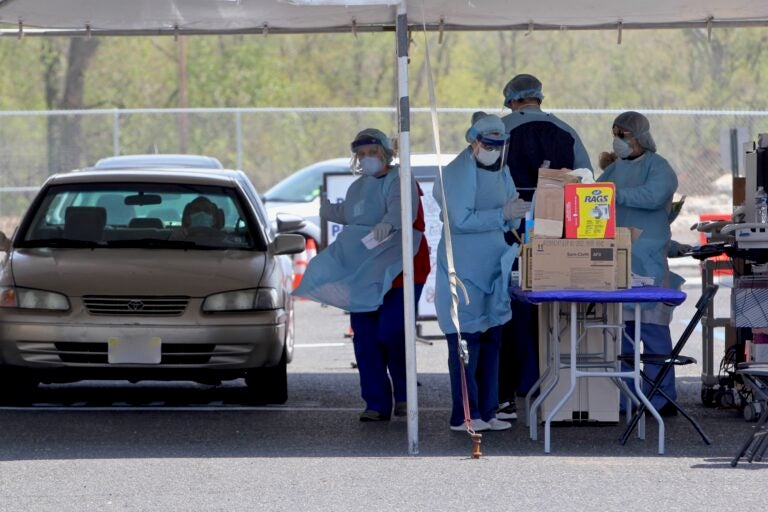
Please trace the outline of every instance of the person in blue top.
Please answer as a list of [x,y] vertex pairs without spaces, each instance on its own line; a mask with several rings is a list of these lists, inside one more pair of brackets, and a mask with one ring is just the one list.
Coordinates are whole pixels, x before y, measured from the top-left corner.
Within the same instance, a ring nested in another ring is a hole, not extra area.
[[[360,378],[361,395],[367,406],[358,418],[363,422],[388,421],[393,411],[396,416],[404,416],[407,410],[406,395],[405,342],[402,248],[401,203],[399,166],[393,164],[394,153],[388,137],[378,129],[368,128],[358,133],[351,144],[352,158],[351,167],[359,176],[350,186],[342,203],[330,203],[327,198],[321,203],[320,216],[330,221],[344,225],[336,240],[311,260],[294,295],[337,307],[350,312],[354,350]],[[419,191],[416,181],[412,179],[413,226],[406,227],[413,236],[415,299],[417,303],[429,270],[429,250],[423,235],[424,225]]]
[[[498,363],[502,326],[511,316],[508,288],[512,264],[517,252],[517,245],[508,245],[504,234],[518,224],[528,204],[520,199],[506,167],[503,154],[507,139],[503,124],[498,116],[477,112],[472,116],[472,125],[465,137],[470,145],[444,169],[433,189],[433,194],[449,227],[451,251],[454,269],[450,268],[447,251],[449,247],[445,227],[438,247],[435,304],[439,327],[446,335],[449,355],[448,360],[452,399],[450,430],[462,431],[469,427],[475,431],[508,429],[512,425],[495,417],[498,404]],[[460,283],[458,287],[458,308],[459,332],[453,321],[451,313],[452,304],[449,277],[454,272]],[[458,339],[465,341],[468,360],[465,365],[466,389],[468,397],[469,417],[465,419],[460,355],[465,353]]]
[[[655,286],[679,289],[684,280],[678,275],[669,271],[667,257],[687,248],[671,240],[670,217],[673,196],[679,186],[676,174],[666,159],[657,154],[655,142],[650,132],[650,123],[646,117],[638,112],[628,111],[621,114],[614,120],[612,128],[613,140],[613,154],[600,154],[600,160],[603,165],[608,164],[598,181],[615,183],[616,226],[633,228],[634,233],[631,252],[631,269],[634,274],[653,278]],[[644,354],[669,354],[673,348],[669,325],[674,307],[660,304],[645,304],[641,312],[641,336]],[[649,399],[654,407],[663,415],[673,415],[678,412],[660,393]],[[672,399],[676,399],[674,367],[664,379],[661,387]],[[626,333],[633,333],[635,324],[633,308],[624,308]],[[661,365],[647,363],[643,370],[654,380]],[[634,352],[630,341],[625,334],[621,348],[624,355]]]
[[[512,111],[501,119],[509,136],[509,148],[506,162],[521,198],[530,202],[538,182],[538,168],[567,169],[585,168],[592,170],[588,154],[577,132],[569,125],[551,113],[542,111],[541,106],[544,98],[541,81],[531,74],[518,74],[503,87],[504,105]],[[504,326],[502,346],[500,354],[498,418],[512,420],[517,418],[515,395],[525,395],[538,379],[538,332],[537,309],[528,303],[513,301],[511,305],[513,319]],[[522,235],[525,231],[524,223],[517,230]]]

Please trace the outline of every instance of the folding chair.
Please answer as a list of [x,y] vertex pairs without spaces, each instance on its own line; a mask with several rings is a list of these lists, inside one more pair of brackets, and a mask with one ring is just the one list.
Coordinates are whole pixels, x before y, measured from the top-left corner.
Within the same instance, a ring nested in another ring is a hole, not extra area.
[[755,460],[759,462],[768,448],[768,394],[768,363],[740,363],[737,367],[737,375],[740,375],[745,385],[751,389],[754,400],[761,403],[761,412],[753,431],[738,453],[731,462],[731,466],[735,467],[741,457],[745,457],[750,464]]
[[[693,331],[697,326],[707,307],[720,287],[714,284],[707,287],[696,304],[696,311],[679,339],[673,348],[670,354],[641,354],[641,362],[662,365],[655,379],[651,379],[644,371],[640,370],[640,375],[651,387],[646,397],[650,400],[657,392],[665,397],[693,426],[700,435],[705,443],[709,445],[711,441],[696,420],[690,416],[687,412],[660,387],[663,379],[675,365],[685,365],[697,362],[694,358],[679,355]],[[642,416],[646,411],[646,404],[640,403],[620,439],[621,445],[625,444]],[[635,359],[632,355],[622,355],[618,359],[631,365]]]

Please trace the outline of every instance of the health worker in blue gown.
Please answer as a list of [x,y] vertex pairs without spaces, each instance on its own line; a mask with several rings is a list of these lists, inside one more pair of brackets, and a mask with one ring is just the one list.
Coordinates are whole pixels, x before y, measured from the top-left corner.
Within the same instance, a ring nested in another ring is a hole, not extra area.
[[[389,138],[378,129],[368,128],[358,133],[351,145],[352,156],[351,169],[360,176],[350,185],[343,202],[333,203],[324,198],[320,210],[320,217],[344,226],[333,243],[311,260],[294,295],[350,311],[354,350],[360,377],[361,395],[367,406],[358,418],[363,422],[388,421],[392,414],[403,417],[407,413],[402,245],[401,204],[399,166],[393,164],[394,154]],[[424,218],[418,185],[412,180],[411,187],[414,221],[407,231],[413,237],[414,257],[414,295],[416,304],[430,270],[429,251],[424,233]]]
[[[498,402],[498,368],[502,326],[511,318],[509,291],[510,274],[518,244],[509,245],[504,234],[518,225],[528,206],[518,195],[505,164],[504,151],[508,138],[501,120],[498,116],[477,112],[472,116],[472,124],[465,137],[469,145],[442,172],[442,179],[433,187],[433,194],[449,227],[451,252],[454,268],[449,268],[447,251],[449,246],[445,225],[438,249],[435,303],[439,326],[446,335],[449,355],[448,361],[452,399],[450,426],[452,430],[462,431],[469,427],[475,431],[509,429],[511,424],[496,417]],[[453,269],[458,279],[458,308],[459,332],[453,322],[451,312],[452,305],[449,277]],[[465,417],[460,356],[468,353],[465,370],[469,417]]]
[[[506,162],[521,198],[526,201],[531,201],[538,182],[539,168],[563,169],[592,168],[588,154],[576,130],[555,115],[541,109],[544,98],[542,82],[535,76],[523,73],[513,77],[502,89],[504,105],[512,111],[501,119],[509,136],[509,146]],[[512,420],[517,418],[516,395],[525,396],[539,378],[538,337],[538,309],[529,303],[513,300],[511,304],[513,319],[504,326],[499,369],[499,407],[496,414],[499,419]],[[525,232],[524,222],[518,230],[521,234]]]
[[[677,189],[678,183],[676,174],[668,162],[656,152],[656,144],[650,132],[650,124],[647,118],[638,112],[630,111],[621,114],[615,119],[612,127],[613,139],[613,154],[600,154],[600,161],[604,164],[612,161],[597,181],[615,183],[616,225],[634,229],[631,253],[631,265],[633,274],[653,278],[655,286],[678,289],[684,281],[680,275],[670,272],[667,257],[676,251],[686,249],[671,240],[670,219],[673,196]],[[644,304],[641,313],[641,336],[644,354],[669,354],[673,346],[669,327],[674,307],[659,303],[655,304]],[[633,354],[633,347],[626,334],[633,335],[635,326],[634,309],[628,306],[623,311],[626,322],[622,348],[624,354]],[[674,415],[678,410],[659,393],[649,399],[654,407],[663,415]],[[661,387],[672,399],[676,399],[674,367],[663,380]],[[661,365],[646,363],[643,370],[654,380]],[[648,392],[650,386],[646,385],[644,389]]]

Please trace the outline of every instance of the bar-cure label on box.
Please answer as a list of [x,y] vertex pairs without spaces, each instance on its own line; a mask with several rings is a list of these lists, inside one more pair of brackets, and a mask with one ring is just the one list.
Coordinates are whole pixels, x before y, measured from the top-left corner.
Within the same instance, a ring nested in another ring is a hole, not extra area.
[[582,238],[615,238],[615,189],[613,183],[597,183],[595,184],[566,184],[564,189],[565,211],[565,237],[569,239]]

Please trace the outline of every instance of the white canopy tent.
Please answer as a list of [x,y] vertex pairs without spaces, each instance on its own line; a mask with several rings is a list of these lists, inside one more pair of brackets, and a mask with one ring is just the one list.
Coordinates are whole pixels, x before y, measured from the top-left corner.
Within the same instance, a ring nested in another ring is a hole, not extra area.
[[[398,108],[402,186],[402,225],[411,225],[410,140],[407,62],[407,33],[410,28],[434,31],[453,30],[617,30],[619,42],[623,29],[698,28],[768,26],[768,2],[764,0],[590,0],[539,0],[535,2],[518,0],[358,0],[0,0],[0,22],[9,28],[0,31],[0,36],[106,36],[238,34],[272,34],[348,32],[396,32],[398,64]],[[408,379],[408,453],[418,453],[418,410],[416,397],[415,326],[413,283],[412,239],[404,233],[403,241],[405,292],[406,344]],[[410,23],[407,17],[407,6],[411,14]]]

